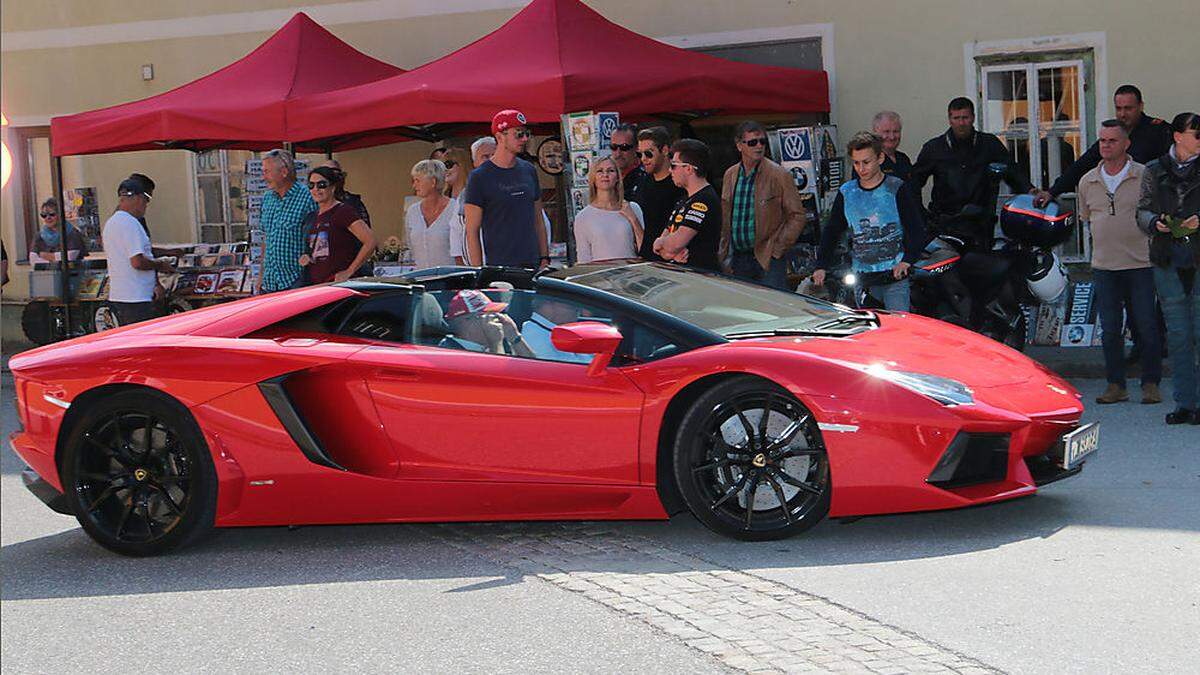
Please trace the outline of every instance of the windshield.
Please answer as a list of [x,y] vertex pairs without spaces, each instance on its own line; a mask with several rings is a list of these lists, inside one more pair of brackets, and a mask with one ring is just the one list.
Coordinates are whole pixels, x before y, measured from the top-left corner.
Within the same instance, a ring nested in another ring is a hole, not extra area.
[[571,282],[608,292],[638,302],[725,337],[736,337],[743,334],[823,330],[842,317],[854,315],[827,302],[802,295],[780,291],[759,285],[663,264],[644,263],[617,267],[604,267],[589,271],[588,266],[578,266],[570,277]]

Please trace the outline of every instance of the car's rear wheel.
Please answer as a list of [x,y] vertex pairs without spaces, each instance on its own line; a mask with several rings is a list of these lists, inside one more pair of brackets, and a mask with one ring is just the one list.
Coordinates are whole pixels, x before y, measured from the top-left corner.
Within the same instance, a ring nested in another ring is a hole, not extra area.
[[213,528],[217,493],[216,477],[209,450],[195,421],[176,401],[156,392],[141,390],[120,392],[97,401],[74,426],[63,455],[63,487],[82,528],[101,545],[123,555],[144,556],[161,554],[194,541]]
[[720,534],[744,540],[769,540],[789,537],[812,527],[828,513],[832,489],[827,453],[817,423],[810,411],[787,391],[767,381],[749,376],[725,380],[700,396],[685,415],[677,434],[674,450],[674,472],[681,494],[692,513],[705,525]]

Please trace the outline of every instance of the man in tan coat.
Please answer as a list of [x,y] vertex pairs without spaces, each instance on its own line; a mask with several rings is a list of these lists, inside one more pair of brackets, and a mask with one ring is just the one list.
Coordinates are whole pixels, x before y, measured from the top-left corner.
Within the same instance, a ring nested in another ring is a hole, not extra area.
[[1126,390],[1123,322],[1126,313],[1142,344],[1141,363],[1142,404],[1160,403],[1161,352],[1157,318],[1155,314],[1155,286],[1149,255],[1149,239],[1136,225],[1136,212],[1144,166],[1134,161],[1127,153],[1130,143],[1128,131],[1117,120],[1107,120],[1100,127],[1098,145],[1102,162],[1083,176],[1077,187],[1077,210],[1080,218],[1089,222],[1093,241],[1092,261],[1094,290],[1102,331],[1102,340],[1108,387],[1096,400],[1103,405],[1129,400]]
[[789,290],[784,255],[797,240],[805,224],[805,212],[791,174],[776,163],[766,157],[768,142],[765,129],[756,121],[744,121],[735,128],[735,141],[742,159],[724,173],[721,199],[722,211],[722,228],[718,257],[723,270],[735,276],[783,290]]

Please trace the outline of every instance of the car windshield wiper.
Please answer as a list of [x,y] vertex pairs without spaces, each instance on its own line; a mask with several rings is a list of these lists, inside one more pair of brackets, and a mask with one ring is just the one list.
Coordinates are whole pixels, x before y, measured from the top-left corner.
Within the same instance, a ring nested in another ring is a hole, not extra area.
[[[788,328],[778,328],[776,329],[765,329],[734,332],[724,334],[724,337],[730,339],[764,337],[795,335],[818,336],[827,335],[831,334],[831,331],[823,330],[819,330],[815,328],[810,329]],[[835,334],[842,334],[842,331],[836,331]]]
[[845,314],[831,320],[823,322],[814,327],[819,330],[836,326],[860,323],[874,324],[876,321],[875,313],[870,312],[863,314]]

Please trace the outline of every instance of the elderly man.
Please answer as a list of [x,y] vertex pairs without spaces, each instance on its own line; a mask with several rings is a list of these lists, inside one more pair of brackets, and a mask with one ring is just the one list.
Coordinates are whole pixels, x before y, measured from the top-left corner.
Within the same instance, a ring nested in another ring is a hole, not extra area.
[[635,126],[628,124],[622,124],[613,132],[610,142],[611,155],[622,175],[624,195],[625,201],[636,201],[636,197],[646,173],[640,164],[637,152],[638,144]]
[[491,127],[497,145],[494,155],[470,174],[463,198],[467,258],[473,264],[479,264],[486,260],[489,265],[535,268],[549,266],[548,241],[544,227],[540,185],[535,167],[519,157],[526,150],[531,134],[525,116],[519,111],[507,108],[494,116]]
[[263,158],[263,176],[269,190],[263,196],[260,221],[265,235],[264,259],[261,274],[257,282],[256,292],[275,292],[293,287],[300,276],[299,258],[305,251],[303,220],[317,207],[308,190],[297,181],[294,158],[288,151],[277,149],[269,152]]
[[735,142],[740,155],[740,162],[729,168],[724,176],[721,198],[722,222],[718,259],[725,270],[738,277],[782,290],[788,290],[788,283],[783,256],[796,241],[805,225],[805,211],[791,173],[766,157],[768,146],[766,131],[757,121],[744,121],[735,128]]
[[139,219],[144,216],[152,197],[153,188],[144,181],[131,176],[118,185],[118,208],[107,220],[102,229],[102,239],[108,260],[109,290],[107,303],[116,316],[119,325],[127,325],[153,318],[158,315],[157,306],[154,301],[157,288],[156,272],[171,273],[173,268],[167,261],[154,258],[149,238]]
[[1143,403],[1154,404],[1162,401],[1158,386],[1161,378],[1160,340],[1155,312],[1155,292],[1153,271],[1149,258],[1149,237],[1138,228],[1136,214],[1144,166],[1127,155],[1130,143],[1128,131],[1119,120],[1105,120],[1099,132],[1099,151],[1103,160],[1101,164],[1084,175],[1078,186],[1077,210],[1079,217],[1090,222],[1093,244],[1092,268],[1095,292],[1102,330],[1102,340],[1108,387],[1096,400],[1103,405],[1129,400],[1126,392],[1123,323],[1127,311],[1135,331],[1143,340],[1141,378]]
[[898,149],[902,139],[902,119],[898,113],[885,109],[874,116],[872,124],[872,131],[882,139],[883,161],[881,168],[884,175],[894,175],[904,181],[908,181],[912,168],[912,162],[906,154]]

